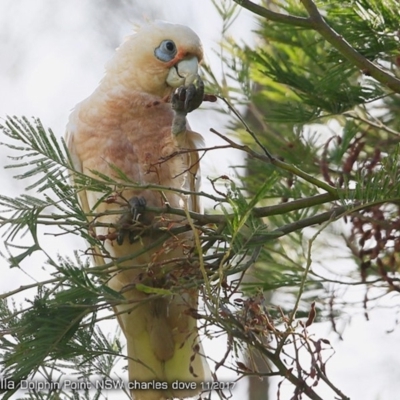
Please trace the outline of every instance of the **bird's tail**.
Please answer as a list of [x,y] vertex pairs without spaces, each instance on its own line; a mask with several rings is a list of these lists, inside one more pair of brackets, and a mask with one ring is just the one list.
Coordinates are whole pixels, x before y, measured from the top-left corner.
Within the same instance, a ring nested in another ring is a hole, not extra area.
[[211,376],[207,362],[202,356],[203,352],[197,329],[197,321],[190,315],[189,310],[197,307],[197,291],[192,291],[182,294],[153,299],[134,289],[123,295],[129,300],[129,304],[122,304],[116,307],[120,324],[126,337],[127,343],[129,377],[131,392],[135,400],[156,400],[167,399],[176,397],[181,398],[191,397],[202,391],[202,382],[211,380]]

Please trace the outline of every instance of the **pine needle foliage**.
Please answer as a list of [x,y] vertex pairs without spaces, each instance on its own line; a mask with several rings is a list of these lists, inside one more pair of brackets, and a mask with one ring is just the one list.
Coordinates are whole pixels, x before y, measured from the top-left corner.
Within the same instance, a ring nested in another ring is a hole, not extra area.
[[[400,87],[399,72],[399,7],[395,1],[312,1],[258,2],[234,0],[236,4],[253,12],[258,19],[254,44],[233,42],[227,33],[223,38],[225,76],[220,82],[210,75],[211,87],[228,99],[221,111],[230,110],[235,117],[228,128],[244,146],[250,148],[245,166],[236,170],[249,196],[256,195],[264,179],[274,176],[274,182],[257,204],[273,208],[299,199],[312,198],[328,188],[300,176],[287,165],[298,166],[303,171],[335,188],[333,197],[328,201],[268,216],[264,221],[270,231],[314,217],[340,206],[346,208],[344,221],[340,224],[334,223],[334,218],[324,227],[297,230],[276,240],[265,242],[254,266],[242,286],[250,302],[255,302],[266,310],[269,320],[285,325],[287,316],[306,317],[312,303],[316,307],[313,321],[330,320],[334,331],[340,315],[342,299],[335,299],[338,288],[365,283],[366,300],[370,292],[383,297],[387,293],[400,292],[398,260],[399,238],[397,230],[399,207],[399,149],[400,137],[398,112]],[[335,260],[325,272],[318,260],[352,258],[354,267],[348,276],[332,278],[331,271],[335,271]],[[268,361],[260,367],[253,364],[251,373],[266,375],[278,365],[267,356]],[[287,342],[270,332],[270,336],[277,341],[272,347],[278,354]],[[375,305],[366,301],[363,305],[366,313]],[[263,158],[253,153],[273,158],[267,167]],[[302,390],[296,386],[293,398],[300,398]],[[298,366],[299,374],[307,381],[307,374]],[[231,14],[220,12],[221,18],[229,20]],[[349,305],[349,312],[361,305]],[[338,398],[346,398],[345,394],[336,392]],[[257,349],[258,355],[265,355],[262,349]],[[260,292],[267,301],[260,301]],[[237,109],[245,109],[240,116]]]
[[[317,385],[324,382],[338,399],[348,399],[327,375],[326,363],[332,353],[329,340],[310,337],[307,327],[321,320],[331,320],[333,329],[340,314],[330,283],[349,286],[362,285],[369,290],[398,292],[400,239],[398,235],[400,194],[399,171],[399,125],[398,35],[399,11],[393,1],[310,1],[263,2],[259,5],[247,0],[214,2],[223,22],[221,57],[225,70],[220,82],[210,68],[205,68],[209,90],[219,97],[222,111],[231,113],[232,120],[227,130],[234,130],[233,138],[213,129],[232,148],[246,153],[246,166],[236,168],[240,180],[233,182],[225,174],[212,181],[214,193],[199,192],[198,196],[213,200],[217,211],[201,214],[165,207],[148,209],[167,222],[170,214],[179,215],[188,222],[181,226],[147,227],[162,232],[158,241],[142,251],[151,251],[155,246],[189,230],[193,231],[197,244],[182,262],[189,266],[187,277],[172,270],[168,280],[156,287],[142,284],[135,288],[146,293],[149,299],[171,295],[184,289],[198,287],[202,294],[204,307],[193,314],[210,339],[223,333],[228,337],[226,354],[222,360],[215,360],[215,378],[223,366],[235,371],[240,379],[246,376],[279,376],[293,385],[293,398],[321,399]],[[2,229],[9,267],[26,272],[31,257],[42,256],[47,278],[10,291],[0,296],[1,377],[16,383],[28,378],[60,379],[65,369],[83,380],[97,374],[103,379],[112,377],[116,361],[123,356],[118,338],[105,336],[99,329],[99,322],[112,317],[112,306],[124,301],[123,296],[107,287],[107,278],[122,259],[92,267],[89,256],[99,253],[107,255],[103,244],[108,238],[95,236],[93,228],[99,224],[95,210],[85,214],[79,203],[79,192],[88,190],[102,193],[99,202],[108,201],[126,188],[189,193],[183,190],[133,182],[113,165],[113,177],[94,172],[90,178],[75,170],[64,144],[37,119],[9,117],[1,127],[11,154],[11,168],[18,171],[15,179],[25,179],[28,192],[16,197],[0,196]],[[321,246],[337,256],[333,241],[340,242],[354,262],[354,274],[338,280],[314,262]],[[242,6],[259,15],[255,45],[231,42],[228,35]],[[53,256],[47,248],[43,233],[62,240],[66,234],[79,236],[86,240],[88,250]],[[61,388],[55,393],[27,390],[28,399],[78,398],[101,399],[102,392],[67,392]],[[240,352],[245,352],[252,358],[260,355],[265,367],[240,362]],[[218,390],[219,399],[228,398],[226,393]],[[9,399],[17,389],[4,394]],[[21,292],[27,300],[19,304]],[[119,227],[109,225],[111,232]]]

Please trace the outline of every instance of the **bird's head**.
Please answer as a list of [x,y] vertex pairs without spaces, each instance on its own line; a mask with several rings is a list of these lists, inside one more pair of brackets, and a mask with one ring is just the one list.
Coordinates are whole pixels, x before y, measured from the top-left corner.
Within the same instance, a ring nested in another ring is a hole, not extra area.
[[117,50],[115,55],[108,65],[105,79],[110,78],[128,89],[141,91],[162,97],[168,95],[176,88],[183,85],[187,86],[194,81],[198,73],[198,68],[203,56],[203,49],[199,38],[189,27],[180,25],[157,21],[143,26],[133,35],[129,36]]

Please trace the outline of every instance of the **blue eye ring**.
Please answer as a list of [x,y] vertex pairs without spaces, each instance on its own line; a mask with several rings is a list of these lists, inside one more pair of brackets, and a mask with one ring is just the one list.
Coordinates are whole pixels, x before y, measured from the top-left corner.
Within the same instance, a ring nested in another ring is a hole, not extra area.
[[177,53],[177,48],[174,42],[174,41],[168,39],[161,42],[161,44],[155,49],[154,53],[156,57],[160,60],[164,62],[168,62],[172,60],[174,60],[173,59]]

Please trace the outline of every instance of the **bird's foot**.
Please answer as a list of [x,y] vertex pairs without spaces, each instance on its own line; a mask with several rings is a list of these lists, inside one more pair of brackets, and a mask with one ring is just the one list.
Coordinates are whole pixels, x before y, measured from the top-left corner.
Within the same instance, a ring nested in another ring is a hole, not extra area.
[[172,96],[171,103],[172,108],[175,112],[175,114],[172,126],[172,133],[175,135],[182,132],[186,129],[186,115],[196,109],[200,106],[204,98],[204,84],[199,75],[194,82],[186,87],[182,86],[178,88]]
[[132,215],[133,220],[138,220],[143,213],[144,213],[146,205],[146,199],[143,197],[138,197],[134,196],[128,201],[129,205],[129,209]]
[[179,112],[187,114],[198,108],[201,104],[203,100],[204,96],[204,84],[200,76],[197,76],[196,80],[192,83],[186,87],[182,86],[176,89],[171,101],[173,110],[178,113]]
[[123,244],[125,237],[128,237],[130,245],[137,239],[139,231],[143,231],[143,224],[139,221],[145,210],[146,205],[146,201],[144,197],[139,197],[133,196],[128,202],[128,210],[125,212],[123,214],[117,223],[118,229],[117,233],[116,240],[119,245]]

